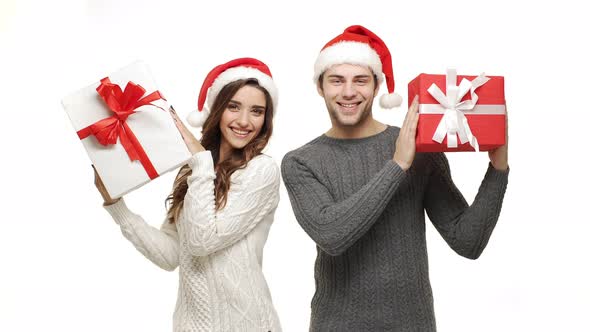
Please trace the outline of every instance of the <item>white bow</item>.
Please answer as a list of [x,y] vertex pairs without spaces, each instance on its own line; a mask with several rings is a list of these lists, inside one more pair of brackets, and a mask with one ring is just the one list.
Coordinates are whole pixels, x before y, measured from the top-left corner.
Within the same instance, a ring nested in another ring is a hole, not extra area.
[[[458,87],[456,84],[456,70],[448,68],[446,76],[446,96],[434,82],[427,91],[444,107],[445,111],[443,117],[439,123],[432,139],[440,144],[447,136],[447,145],[450,149],[458,147],[457,140],[457,134],[462,145],[467,142],[477,151],[480,151],[477,139],[472,133],[467,120],[463,112],[473,110],[478,100],[475,90],[484,84],[490,79],[482,73],[472,81],[463,78]],[[468,91],[471,95],[471,100],[460,101]]]

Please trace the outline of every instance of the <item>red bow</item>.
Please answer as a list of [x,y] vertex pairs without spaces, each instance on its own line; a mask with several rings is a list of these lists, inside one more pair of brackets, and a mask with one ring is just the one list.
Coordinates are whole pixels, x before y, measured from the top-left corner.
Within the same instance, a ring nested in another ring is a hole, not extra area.
[[151,105],[159,108],[163,110],[162,108],[152,104],[152,102],[160,99],[165,100],[158,90],[142,98],[146,91],[143,87],[132,82],[128,82],[123,92],[119,85],[111,83],[108,77],[101,80],[101,84],[96,89],[98,93],[106,103],[108,108],[115,114],[78,131],[79,138],[83,139],[91,135],[95,136],[99,143],[105,146],[112,144],[116,144],[119,138],[122,145],[132,161],[139,160],[151,179],[157,178],[158,174],[146,154],[141,145],[126,122],[127,117],[134,113],[137,108],[146,105]]

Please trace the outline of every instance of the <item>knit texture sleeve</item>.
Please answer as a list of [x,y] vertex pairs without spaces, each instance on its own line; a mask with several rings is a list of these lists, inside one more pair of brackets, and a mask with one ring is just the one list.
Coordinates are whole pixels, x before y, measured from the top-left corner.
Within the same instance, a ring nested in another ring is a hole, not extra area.
[[212,157],[209,151],[204,151],[196,154],[188,161],[193,173],[188,178],[188,190],[184,200],[184,206],[182,212],[186,230],[182,235],[189,251],[196,256],[205,256],[220,250],[237,242],[245,236],[262,220],[276,209],[279,201],[279,192],[280,175],[277,165],[270,157],[263,155],[257,156],[250,161],[245,169],[236,171],[232,176],[232,183],[228,193],[226,205],[218,211],[215,210],[214,182],[215,176]]
[[309,167],[304,158],[290,153],[284,157],[281,168],[283,179],[288,192],[293,210],[297,220],[305,231],[311,237],[321,250],[330,255],[337,256],[343,253],[370,229],[382,213],[393,195],[407,176],[397,163],[390,160],[386,162],[382,169],[354,194],[341,201],[336,201],[328,188],[322,180],[319,172]]
[[120,227],[123,235],[133,244],[138,251],[155,264],[161,268],[168,271],[172,271],[179,265],[179,240],[177,230],[175,224],[170,224],[166,219],[159,230],[158,229],[146,223],[142,217],[131,212],[126,205],[122,198],[117,203],[110,205],[104,207]]
[[476,259],[480,256],[487,244],[494,228],[498,220],[508,181],[508,171],[497,171],[489,164],[487,171],[471,206],[470,207],[451,179],[450,168],[446,157],[441,153],[431,154],[432,169],[425,197],[425,208],[430,219],[438,231],[451,248],[461,256],[472,259]]

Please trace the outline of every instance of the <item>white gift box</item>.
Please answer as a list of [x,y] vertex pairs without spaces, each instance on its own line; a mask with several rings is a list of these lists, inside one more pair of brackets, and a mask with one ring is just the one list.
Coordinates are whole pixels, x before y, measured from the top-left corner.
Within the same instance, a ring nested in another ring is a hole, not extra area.
[[[160,99],[151,103],[157,106],[147,105],[136,108],[134,113],[128,116],[125,122],[143,149],[157,176],[177,168],[186,163],[191,156],[168,110],[169,106],[165,100]],[[112,199],[117,198],[151,181],[145,162],[145,156],[143,160],[144,164],[138,160],[132,160],[118,138],[116,144],[102,145],[94,135],[80,139]],[[69,117],[76,132],[115,114],[95,89],[101,84],[97,82],[66,97],[62,101],[63,106]],[[141,62],[135,62],[108,76],[111,83],[116,84],[123,90],[130,81],[146,89],[144,96],[158,90],[147,66]]]

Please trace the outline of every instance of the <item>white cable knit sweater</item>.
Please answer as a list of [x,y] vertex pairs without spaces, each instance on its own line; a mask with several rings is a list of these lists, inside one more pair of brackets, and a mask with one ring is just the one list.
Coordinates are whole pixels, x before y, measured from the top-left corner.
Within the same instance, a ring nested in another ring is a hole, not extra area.
[[104,207],[120,226],[123,234],[144,256],[163,269],[172,271],[179,265],[179,291],[174,317],[174,332],[211,331],[281,331],[280,326],[262,270],[262,258],[263,250],[279,199],[279,168],[270,156],[262,155],[253,158],[244,169],[238,170],[231,177],[232,184],[224,208],[216,212],[214,198],[214,166],[209,150],[194,155],[188,162],[193,174],[187,179],[189,186],[179,218],[175,224],[164,222],[160,229],[150,226],[141,217],[129,211],[122,198],[118,203]]

